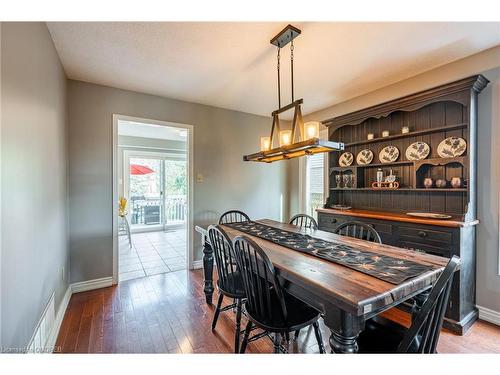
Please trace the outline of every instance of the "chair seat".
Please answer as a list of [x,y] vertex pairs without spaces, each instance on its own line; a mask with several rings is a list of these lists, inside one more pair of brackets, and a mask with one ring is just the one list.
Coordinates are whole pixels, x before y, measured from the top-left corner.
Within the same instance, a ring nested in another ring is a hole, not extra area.
[[284,293],[284,297],[288,315],[286,321],[284,319],[280,319],[281,313],[280,301],[274,292],[271,293],[272,319],[268,316],[263,317],[247,309],[248,316],[254,323],[271,332],[286,332],[295,331],[310,325],[319,319],[319,312],[307,304],[287,293]]
[[[407,331],[407,328],[395,322],[385,318],[378,316],[366,321],[364,331],[359,335],[358,339],[359,353],[396,353],[399,345],[403,339]],[[411,346],[410,353],[412,349],[416,350],[418,341],[415,339]]]
[[229,273],[226,279],[226,283],[224,287],[222,287],[219,279],[217,282],[218,287],[221,292],[225,295],[232,298],[245,298],[246,294],[245,293],[243,282],[240,272],[234,272],[230,274]]

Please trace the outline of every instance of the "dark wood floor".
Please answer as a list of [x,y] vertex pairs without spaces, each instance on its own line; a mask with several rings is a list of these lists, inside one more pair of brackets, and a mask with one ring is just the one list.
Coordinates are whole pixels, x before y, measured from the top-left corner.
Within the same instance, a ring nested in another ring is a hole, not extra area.
[[[195,271],[182,271],[157,275],[126,281],[115,287],[74,294],[71,299],[56,344],[62,353],[231,353],[233,349],[234,331],[234,314],[230,311],[222,313],[215,331],[210,330],[214,307],[206,305],[203,291],[201,270]],[[438,347],[439,353],[500,353],[500,328],[485,322],[479,321],[462,337],[443,330]],[[318,348],[312,331],[303,330],[298,341],[290,345],[289,350],[293,352],[312,353],[317,352]],[[269,339],[261,339],[249,345],[247,353],[272,353],[272,345]],[[409,323],[408,315],[397,310],[392,310],[386,315],[402,323]],[[325,326],[321,324],[325,344],[329,352],[328,340],[329,334]]]

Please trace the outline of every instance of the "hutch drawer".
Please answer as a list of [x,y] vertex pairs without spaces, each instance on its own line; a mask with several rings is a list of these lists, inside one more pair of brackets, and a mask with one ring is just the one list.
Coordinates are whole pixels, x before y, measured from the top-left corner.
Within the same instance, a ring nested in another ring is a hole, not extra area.
[[408,240],[413,241],[428,243],[437,243],[447,245],[452,245],[452,232],[444,230],[436,229],[427,229],[420,226],[415,226],[411,227],[407,226],[400,226],[398,229],[400,238]]

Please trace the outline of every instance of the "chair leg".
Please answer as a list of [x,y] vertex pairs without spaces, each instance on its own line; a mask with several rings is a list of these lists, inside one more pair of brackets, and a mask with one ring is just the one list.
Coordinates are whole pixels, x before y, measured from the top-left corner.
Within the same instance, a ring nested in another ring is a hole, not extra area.
[[235,343],[234,349],[234,353],[239,353],[240,337],[241,324],[242,304],[242,300],[238,298],[237,302],[236,321]]
[[212,330],[214,330],[215,329],[218,318],[220,311],[221,306],[223,299],[223,294],[219,292],[219,296],[216,309],[215,312],[212,324]]
[[248,342],[250,331],[251,333],[252,326],[252,322],[250,321],[248,321],[245,331],[243,341],[240,348],[240,353],[245,353]]
[[317,320],[316,322],[313,323],[314,332],[318,343],[319,349],[321,354],[325,354],[325,350],[322,338],[321,332],[319,328],[319,324]]
[[128,217],[124,216],[125,223],[127,234],[128,239],[129,243],[129,247],[132,248],[131,234],[130,229],[129,223],[127,218]]
[[299,336],[300,332],[300,330],[296,330],[294,336],[294,340],[297,340]]
[[274,340],[274,353],[279,354],[280,352],[280,345],[281,337],[279,333],[275,333]]

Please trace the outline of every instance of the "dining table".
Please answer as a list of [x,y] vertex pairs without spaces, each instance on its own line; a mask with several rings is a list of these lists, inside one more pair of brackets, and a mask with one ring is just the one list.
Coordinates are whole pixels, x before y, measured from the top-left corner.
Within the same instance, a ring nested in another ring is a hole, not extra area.
[[[231,239],[243,235],[249,237],[261,247],[274,265],[281,284],[287,292],[315,308],[322,314],[325,324],[331,332],[329,340],[332,353],[358,353],[357,338],[364,328],[366,321],[382,313],[411,299],[413,303],[413,313],[417,312],[424,302],[430,290],[449,260],[442,257],[340,235],[320,230],[305,228],[268,219],[263,219],[252,222],[288,233],[303,235],[305,239],[332,244],[356,251],[375,259],[387,259],[398,262],[412,264],[421,268],[422,272],[404,280],[389,280],[374,276],[371,264],[357,264],[355,268],[314,255],[305,248],[291,248],[280,243],[272,238],[266,239],[238,229],[233,225],[219,225]],[[201,234],[203,247],[204,289],[207,304],[212,304],[213,287],[213,266],[214,258],[208,234],[208,226],[197,226],[195,230]]]

